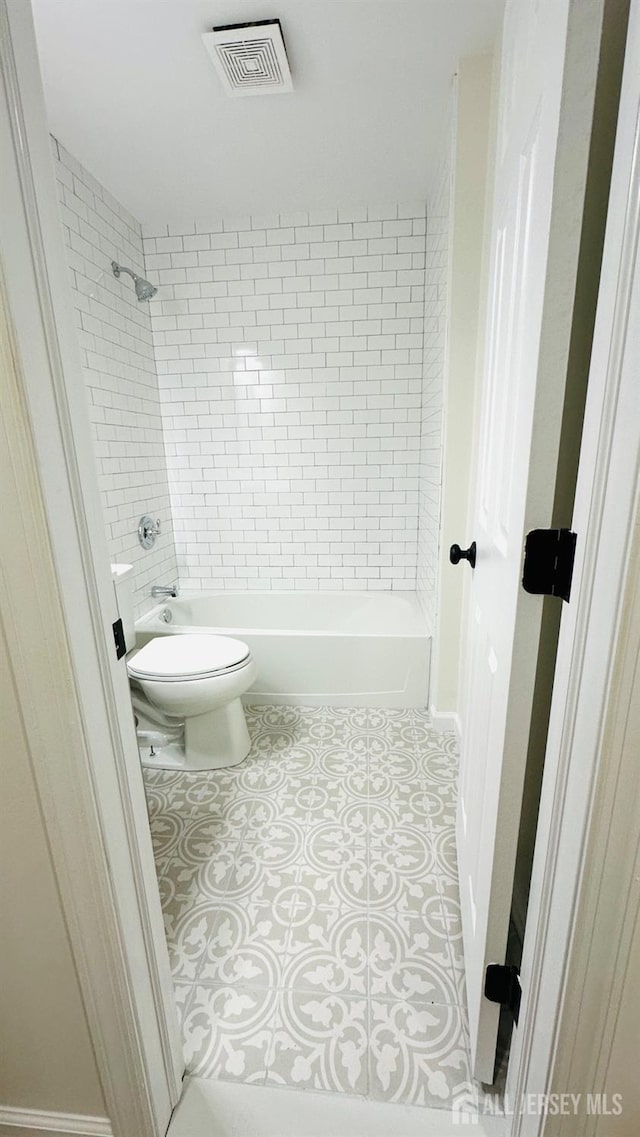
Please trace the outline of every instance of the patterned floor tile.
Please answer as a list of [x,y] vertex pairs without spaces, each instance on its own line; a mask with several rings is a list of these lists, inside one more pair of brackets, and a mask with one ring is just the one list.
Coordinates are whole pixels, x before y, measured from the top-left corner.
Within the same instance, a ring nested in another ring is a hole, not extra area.
[[316,908],[300,905],[292,918],[284,970],[284,986],[298,990],[305,990],[322,994],[344,994],[366,996],[368,991],[368,930],[366,913]]
[[289,729],[306,729],[311,725],[323,721],[329,713],[329,708],[325,706],[299,706],[263,704],[249,704],[244,708],[247,721],[249,725],[257,723],[257,729],[267,729],[279,726],[283,726]]
[[143,775],[148,813],[151,822],[155,814],[164,812],[168,810],[174,793],[184,793],[184,779],[186,775],[181,772],[158,770],[143,768]]
[[363,708],[260,706],[245,707],[253,748],[239,768],[195,774],[145,769],[144,776],[167,937],[188,1071],[202,1076],[360,1094],[386,1100],[448,1108],[468,1082],[467,1034],[455,840],[457,753],[455,737],[433,732],[428,712]]
[[373,846],[370,851],[368,865],[368,904],[371,910],[378,911],[395,910],[420,914],[424,909],[436,886],[437,877],[433,870],[434,857],[431,845],[427,842],[423,847],[415,846],[408,848],[397,847],[389,849]]
[[365,846],[338,842],[326,843],[320,840],[308,840],[300,853],[298,878],[299,896],[311,907],[321,907],[363,909],[367,908],[369,887],[367,852]]
[[459,747],[457,737],[452,733],[446,733],[440,734],[429,731],[426,739],[420,740],[421,751],[424,755],[424,763],[431,776],[445,778],[451,781],[455,781],[458,775],[459,763]]
[[290,778],[310,776],[315,773],[318,759],[316,747],[311,743],[294,745],[284,754],[279,756],[277,761],[262,764],[263,781],[261,787],[261,792],[270,794],[287,785]]
[[324,721],[324,736],[326,741],[333,745],[346,747],[354,756],[367,756],[371,754],[379,754],[391,748],[394,742],[398,743],[403,737],[401,726],[394,727],[388,719],[375,726],[371,716],[375,713],[368,709],[334,708]]
[[208,863],[221,847],[229,842],[239,841],[247,828],[252,810],[252,799],[241,798],[230,805],[223,816],[203,814],[194,819],[190,818],[179,837],[176,846],[176,855],[188,863],[197,864]]
[[284,756],[301,741],[299,734],[293,726],[283,725],[274,725],[254,731],[250,757],[266,759],[276,756]]
[[436,871],[447,881],[454,883],[458,881],[458,869],[454,826],[441,827],[432,827]]
[[154,856],[157,861],[165,858],[175,851],[189,819],[179,812],[172,812],[168,810],[158,809],[150,818],[150,827]]
[[449,880],[440,878],[441,900],[449,947],[452,968],[460,1005],[466,1008],[466,991],[459,889],[457,880]]
[[459,1008],[452,1006],[372,999],[370,1026],[370,1096],[389,1102],[402,1102],[406,1104],[446,1108],[471,1086],[465,1028]]
[[276,904],[281,893],[285,890],[295,886],[298,874],[297,846],[286,844],[279,846],[274,842],[244,842],[235,853],[231,867],[224,884],[224,897],[230,900],[250,900],[256,903]]
[[317,755],[316,770],[319,775],[331,778],[344,778],[358,774],[363,774],[366,778],[368,767],[367,756],[357,753],[345,746],[331,744],[318,750]]
[[314,820],[309,824],[305,837],[305,845],[314,844],[345,846],[361,846],[364,850],[368,843],[368,806],[361,802],[351,802],[333,818]]
[[176,980],[173,985],[175,1003],[179,1028],[183,1032],[185,1019],[193,989],[193,984],[189,982],[184,982]]
[[247,825],[247,808],[243,798],[237,798],[229,802],[227,809],[223,815],[211,811],[202,811],[194,816],[191,810],[172,809],[155,815],[151,824],[152,838],[156,855],[163,858],[171,854],[195,861],[205,860],[210,854],[210,849],[215,840],[236,840],[241,837]]
[[269,796],[278,818],[295,820],[304,829],[313,824],[334,820],[351,802],[359,800],[350,794],[348,785],[345,779],[318,774],[314,772],[300,775],[290,775]]
[[411,789],[423,785],[423,764],[420,759],[419,753],[410,746],[401,747],[396,746],[387,750],[381,755],[370,755],[368,762],[369,772],[372,782],[372,788],[375,796],[383,796],[389,785],[394,786],[408,784]]
[[238,842],[214,842],[211,846],[211,854],[208,860],[195,862],[174,856],[163,862],[157,862],[159,884],[164,913],[176,920],[184,910],[203,901],[214,901],[223,897],[226,890],[226,883],[236,859],[240,847]]
[[277,756],[285,758],[298,747],[322,744],[326,733],[324,725],[326,718],[326,708],[290,707],[263,707],[245,708],[249,732],[252,739],[252,748],[249,759]]
[[218,905],[214,924],[203,954],[198,975],[199,981],[232,985],[275,988],[281,986],[286,948],[289,938],[291,913],[271,904],[258,904],[251,901],[243,903],[225,900]]
[[183,818],[194,817],[201,813],[218,816],[223,815],[229,805],[235,802],[244,795],[253,794],[260,786],[264,776],[264,767],[255,765],[243,765],[236,769],[190,774],[165,771],[145,770],[145,781],[148,805],[152,815],[178,812]]
[[267,1084],[280,1085],[285,1084],[301,1088],[358,1094],[366,1094],[368,1085],[367,1055],[368,1051],[368,1005],[366,999],[341,995],[292,990],[281,992],[268,1061]]
[[216,904],[209,902],[191,903],[175,917],[170,910],[165,909],[164,914],[165,931],[167,936],[171,969],[175,979],[183,981],[195,981],[219,912]]
[[452,972],[447,938],[442,926],[439,896],[434,892],[431,906],[425,915],[415,915],[404,912],[387,912],[369,916],[369,956],[371,997],[404,999],[411,1002],[449,1004],[457,1004],[457,993]]
[[457,797],[455,787],[432,785],[425,788],[421,799],[422,807],[433,831],[444,829],[456,829],[456,819]]
[[272,1037],[278,995],[274,990],[224,985],[219,986],[195,983],[183,1026],[186,1069],[187,1074],[260,1084],[265,1082],[267,1054]]
[[250,838],[259,833],[268,832],[279,817],[276,803],[269,794],[264,793],[242,798],[237,804],[237,808],[228,810],[225,820],[231,825],[240,825],[244,819],[244,825],[241,835]]
[[457,880],[448,880],[440,878],[440,892],[441,896],[443,916],[448,938],[452,941],[461,944],[462,934],[459,885]]
[[420,844],[421,840],[426,839],[430,832],[424,816],[420,811],[423,796],[418,789],[414,794],[403,788],[396,786],[391,792],[387,800],[382,801],[376,800],[370,802],[367,815],[367,832],[368,842],[371,847],[383,846],[387,848],[406,847],[407,842]]

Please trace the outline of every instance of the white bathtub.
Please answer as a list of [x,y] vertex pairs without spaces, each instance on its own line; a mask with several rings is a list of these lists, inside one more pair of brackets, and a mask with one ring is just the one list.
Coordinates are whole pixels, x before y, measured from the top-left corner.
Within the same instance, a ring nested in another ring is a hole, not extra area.
[[204,631],[238,637],[248,644],[257,665],[258,678],[244,699],[248,703],[264,703],[357,706],[417,707],[427,705],[428,695],[431,638],[425,619],[414,593],[232,592],[203,593],[183,591],[179,598],[165,601],[136,623],[137,642],[140,646],[154,636]]

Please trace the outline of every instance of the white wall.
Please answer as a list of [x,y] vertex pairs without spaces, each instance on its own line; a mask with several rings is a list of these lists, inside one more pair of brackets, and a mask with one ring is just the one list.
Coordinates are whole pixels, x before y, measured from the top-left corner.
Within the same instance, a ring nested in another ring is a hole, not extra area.
[[[174,582],[177,573],[162,430],[160,402],[152,340],[149,304],[137,300],[131,277],[122,276],[118,281],[111,272],[112,259],[145,276],[141,231],[138,222],[54,139],[53,153],[81,354],[87,384],[99,479],[111,560],[133,564],[137,615],[150,608],[150,584]],[[161,519],[163,531],[153,550],[144,551],[137,540],[138,520],[144,512]]]
[[432,628],[436,617],[436,592],[441,501],[443,402],[443,387],[445,382],[449,283],[451,186],[451,124],[443,132],[437,179],[427,205],[427,225],[425,291],[425,313],[419,485],[417,591],[422,606]]
[[223,588],[414,589],[416,585],[425,283],[425,203],[225,220],[200,231],[148,235],[144,242],[147,272],[161,287],[151,306],[153,335],[160,382],[180,578],[183,585]]
[[2,692],[2,714],[0,718],[0,840],[2,933],[0,937],[0,1052],[0,1107],[105,1116],[105,1107],[59,896],[30,765],[31,760],[18,706],[4,629],[0,627],[0,685]]
[[448,550],[453,542],[465,547],[473,538],[467,511],[473,499],[472,473],[473,469],[474,416],[482,362],[479,346],[483,336],[486,283],[483,277],[483,257],[487,212],[491,119],[493,56],[473,56],[459,61],[454,131],[449,320],[444,399],[444,446],[437,627],[432,694],[432,702],[439,713],[458,712],[460,655],[463,648],[463,614],[469,569],[465,562],[455,567],[450,564]]

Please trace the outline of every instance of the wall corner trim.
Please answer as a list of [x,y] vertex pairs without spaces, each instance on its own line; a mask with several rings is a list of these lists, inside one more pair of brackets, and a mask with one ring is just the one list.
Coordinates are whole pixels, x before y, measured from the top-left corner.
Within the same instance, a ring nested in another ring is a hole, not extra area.
[[37,1110],[29,1110],[0,1106],[0,1137],[20,1137],[24,1135],[36,1133],[43,1137],[55,1134],[59,1137],[112,1137],[111,1124],[107,1118]]
[[460,743],[462,732],[461,722],[459,714],[455,711],[439,711],[431,704],[430,712],[433,729],[442,733],[455,733],[458,741]]

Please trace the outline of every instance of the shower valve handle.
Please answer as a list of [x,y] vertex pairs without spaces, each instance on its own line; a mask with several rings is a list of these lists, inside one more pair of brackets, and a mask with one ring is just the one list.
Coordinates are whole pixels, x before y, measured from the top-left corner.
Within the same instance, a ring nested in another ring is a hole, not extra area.
[[468,549],[461,549],[458,544],[452,544],[450,548],[449,557],[451,564],[456,565],[462,560],[467,560],[473,570],[475,568],[476,560],[476,544],[474,540],[471,544]]

